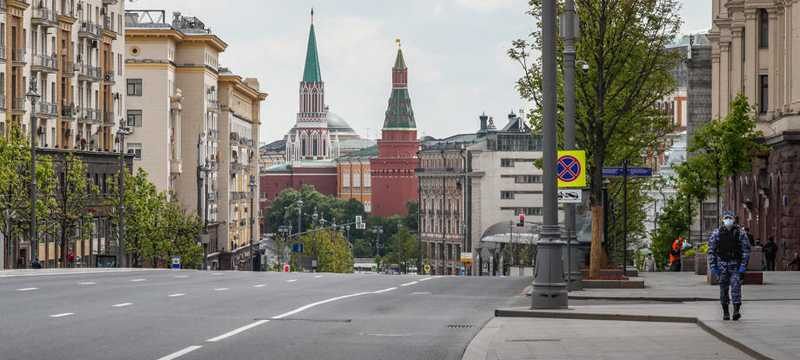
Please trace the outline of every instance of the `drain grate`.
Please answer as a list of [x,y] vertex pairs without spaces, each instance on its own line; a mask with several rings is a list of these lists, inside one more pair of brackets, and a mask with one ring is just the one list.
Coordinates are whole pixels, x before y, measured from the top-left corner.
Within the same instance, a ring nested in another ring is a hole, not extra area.
[[474,326],[471,324],[450,324],[446,326],[451,329],[464,329],[471,328]]

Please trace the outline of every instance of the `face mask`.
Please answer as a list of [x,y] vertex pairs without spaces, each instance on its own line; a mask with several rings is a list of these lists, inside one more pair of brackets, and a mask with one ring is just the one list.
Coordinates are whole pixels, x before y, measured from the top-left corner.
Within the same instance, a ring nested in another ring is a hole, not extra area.
[[732,219],[723,219],[723,225],[728,228],[731,228],[734,224],[734,220]]

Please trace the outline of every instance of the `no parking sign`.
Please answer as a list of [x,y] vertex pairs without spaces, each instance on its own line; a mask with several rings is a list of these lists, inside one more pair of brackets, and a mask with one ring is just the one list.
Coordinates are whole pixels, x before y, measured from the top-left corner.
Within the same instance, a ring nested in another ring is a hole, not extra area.
[[557,182],[558,188],[582,188],[586,187],[586,167],[585,150],[569,150],[567,151],[558,151],[558,157],[556,165]]

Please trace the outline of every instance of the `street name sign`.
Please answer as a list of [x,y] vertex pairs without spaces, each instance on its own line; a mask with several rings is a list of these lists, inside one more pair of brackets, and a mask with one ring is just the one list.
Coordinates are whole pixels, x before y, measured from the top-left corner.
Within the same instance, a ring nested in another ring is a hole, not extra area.
[[[645,167],[627,167],[627,177],[652,177],[652,169]],[[626,174],[623,167],[604,167],[601,174],[605,177],[622,177]]]

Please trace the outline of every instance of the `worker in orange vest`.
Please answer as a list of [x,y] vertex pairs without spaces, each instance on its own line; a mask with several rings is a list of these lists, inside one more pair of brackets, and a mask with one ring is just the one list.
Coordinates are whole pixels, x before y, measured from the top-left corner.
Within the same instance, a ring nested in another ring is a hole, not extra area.
[[681,251],[683,247],[685,239],[680,235],[679,237],[675,239],[673,243],[669,253],[669,257],[670,271],[674,271],[677,272],[681,271]]

